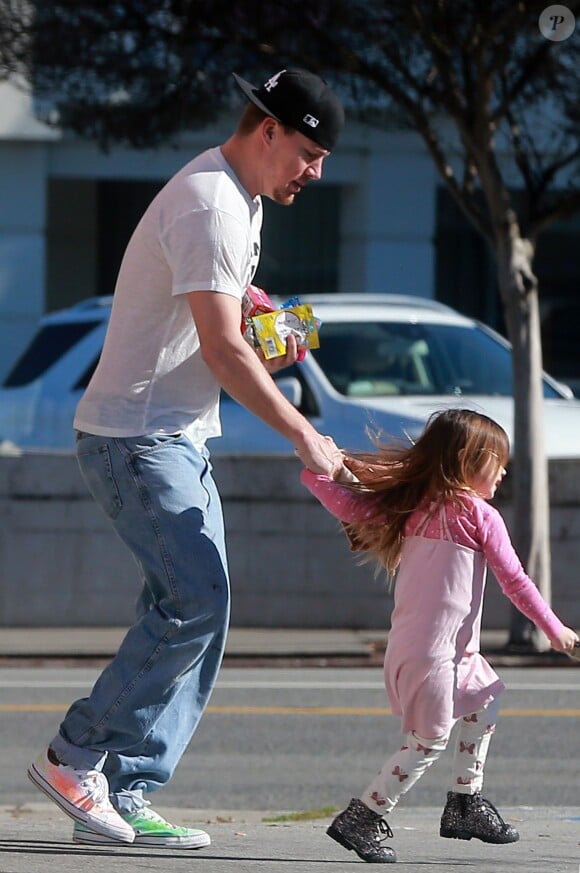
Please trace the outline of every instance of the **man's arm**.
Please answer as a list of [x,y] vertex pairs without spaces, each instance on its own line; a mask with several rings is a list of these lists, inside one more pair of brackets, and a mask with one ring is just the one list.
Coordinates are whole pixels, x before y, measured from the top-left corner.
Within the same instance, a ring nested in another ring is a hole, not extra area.
[[[241,306],[239,301],[230,295],[207,291],[198,291],[188,294],[190,306],[199,334],[202,357],[221,386],[237,401],[275,430],[290,441],[304,465],[315,472],[333,476],[342,465],[342,455],[332,439],[319,433],[308,421],[282,394],[256,354],[241,335]],[[286,356],[286,365],[296,360],[296,349],[293,343]]]

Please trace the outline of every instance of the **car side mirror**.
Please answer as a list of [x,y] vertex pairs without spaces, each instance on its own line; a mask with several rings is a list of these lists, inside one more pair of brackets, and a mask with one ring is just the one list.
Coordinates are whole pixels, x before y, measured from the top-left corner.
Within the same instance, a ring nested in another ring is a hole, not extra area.
[[571,399],[575,399],[575,396],[574,392],[570,386],[562,382],[556,380],[558,388],[560,389],[565,396],[565,398],[569,400]]
[[280,391],[293,406],[299,408],[302,402],[302,386],[299,380],[295,377],[280,377],[276,379],[276,384]]

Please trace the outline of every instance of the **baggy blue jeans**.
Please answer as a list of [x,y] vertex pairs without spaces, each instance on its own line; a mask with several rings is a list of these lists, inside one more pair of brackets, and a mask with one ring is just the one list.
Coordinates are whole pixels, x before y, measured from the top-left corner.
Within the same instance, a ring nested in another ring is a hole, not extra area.
[[192,737],[211,694],[221,664],[229,622],[230,594],[221,503],[211,472],[208,450],[195,448],[186,436],[158,434],[131,438],[114,438],[80,434],[76,445],[81,472],[90,491],[136,559],[144,583],[136,622],[126,635],[114,659],[100,675],[89,696],[72,704],[51,744],[60,759],[74,767],[102,769],[109,781],[111,794],[119,797],[118,808],[127,807],[121,800],[130,792],[142,797],[142,792],[157,789],[168,781]]

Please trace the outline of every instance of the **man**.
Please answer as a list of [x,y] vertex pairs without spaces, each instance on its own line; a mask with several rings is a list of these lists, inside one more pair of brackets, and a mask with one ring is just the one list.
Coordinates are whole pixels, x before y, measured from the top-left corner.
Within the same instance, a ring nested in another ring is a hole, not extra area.
[[127,247],[116,284],[111,318],[100,362],[76,412],[77,456],[86,485],[136,559],[144,583],[139,616],[88,697],[74,702],[47,750],[28,769],[30,779],[75,820],[73,840],[84,843],[108,843],[200,848],[211,843],[205,831],[174,826],[152,810],[144,795],[169,781],[202,716],[221,664],[229,618],[229,585],[221,505],[212,477],[206,439],[221,434],[218,403],[220,387],[286,438],[309,469],[331,475],[342,465],[342,455],[330,437],[323,436],[280,394],[270,373],[297,360],[295,338],[288,339],[285,357],[265,363],[241,336],[241,298],[259,265],[262,195],[289,206],[307,183],[321,178],[323,162],[336,143],[345,118],[340,102],[320,78],[304,70],[282,70],[257,89],[236,75],[236,81],[249,101],[236,132],[222,145],[196,157],[169,181],[145,212]]

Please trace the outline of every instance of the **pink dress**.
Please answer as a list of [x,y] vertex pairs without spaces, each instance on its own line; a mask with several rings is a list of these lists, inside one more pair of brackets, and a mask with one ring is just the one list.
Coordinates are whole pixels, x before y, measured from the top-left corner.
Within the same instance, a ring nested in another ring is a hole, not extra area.
[[[476,712],[506,687],[479,651],[481,618],[487,564],[491,567],[503,591],[517,608],[553,640],[564,628],[524,571],[511,543],[505,523],[498,511],[481,498],[466,493],[460,507],[450,504],[440,507],[425,505],[409,516],[394,592],[394,605],[385,659],[385,683],[392,711],[402,717],[402,733],[412,731],[429,738],[447,735],[457,719]],[[381,524],[383,520],[374,495],[357,494],[326,477],[304,470],[301,475],[302,482],[331,514],[344,522],[366,522]]]

